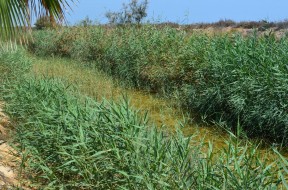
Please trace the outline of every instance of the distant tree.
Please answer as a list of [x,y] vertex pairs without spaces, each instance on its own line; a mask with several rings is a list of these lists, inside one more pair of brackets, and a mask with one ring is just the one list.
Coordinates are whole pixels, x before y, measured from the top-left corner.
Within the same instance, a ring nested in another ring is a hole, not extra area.
[[88,26],[92,26],[93,25],[93,21],[87,16],[87,17],[79,22],[79,26],[88,27]]
[[147,16],[148,0],[138,1],[140,0],[132,0],[128,5],[124,4],[122,10],[119,12],[110,12],[110,11],[106,13],[106,17],[108,18],[110,24],[140,24],[143,19]]
[[51,28],[53,25],[54,28],[55,24],[54,27],[53,24],[52,25],[51,20],[49,16],[42,16],[38,18],[34,25],[36,26],[34,27],[38,30],[42,30],[47,28]]

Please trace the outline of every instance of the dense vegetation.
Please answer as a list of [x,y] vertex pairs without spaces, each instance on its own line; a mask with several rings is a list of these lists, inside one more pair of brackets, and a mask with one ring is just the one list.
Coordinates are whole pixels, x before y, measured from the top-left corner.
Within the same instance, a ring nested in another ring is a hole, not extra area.
[[180,131],[173,135],[168,135],[163,131],[147,124],[146,117],[141,118],[137,112],[130,109],[128,102],[125,98],[121,104],[106,101],[102,102],[97,102],[80,94],[76,88],[62,80],[54,78],[36,78],[28,72],[31,61],[22,50],[12,52],[0,52],[0,66],[2,84],[0,90],[1,95],[7,104],[6,109],[11,118],[13,125],[17,126],[13,136],[15,146],[21,153],[23,174],[30,176],[34,186],[39,189],[190,189],[274,189],[283,187],[280,182],[285,180],[284,168],[287,168],[287,162],[283,157],[281,161],[270,162],[268,158],[258,150],[257,145],[242,141],[232,136],[227,142],[227,146],[218,152],[214,151],[212,145],[207,146],[200,143],[192,145],[193,137],[188,138],[183,136]]
[[190,111],[198,113],[209,121],[225,122],[228,128],[235,128],[239,122],[248,136],[265,138],[277,143],[282,143],[285,147],[288,143],[287,133],[288,127],[288,70],[287,63],[288,37],[279,38],[272,34],[260,35],[255,34],[244,38],[241,34],[220,34],[216,35],[186,32],[167,27],[161,28],[145,26],[111,28],[103,27],[80,27],[68,28],[56,31],[39,31],[34,33],[35,40],[30,44],[30,50],[37,55],[46,56],[64,56],[80,60],[93,61],[96,67],[118,78],[122,79],[134,87],[145,89],[172,97],[176,97],[181,105]]
[[259,31],[271,30],[278,31],[283,29],[287,29],[288,25],[288,20],[281,21],[275,22],[271,22],[266,20],[256,21],[244,21],[236,22],[232,20],[228,19],[222,19],[218,21],[210,23],[198,23],[183,25],[176,23],[166,22],[168,23],[162,23],[159,25],[168,25],[172,27],[178,28],[180,27],[187,30],[196,29],[221,28],[223,28],[228,27],[237,29],[241,28],[246,29],[255,29]]

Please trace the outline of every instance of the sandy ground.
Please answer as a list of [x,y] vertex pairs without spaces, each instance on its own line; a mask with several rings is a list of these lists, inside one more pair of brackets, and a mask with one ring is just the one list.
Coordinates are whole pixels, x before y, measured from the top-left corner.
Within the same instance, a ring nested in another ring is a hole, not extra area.
[[19,161],[19,157],[16,157],[17,153],[12,147],[8,145],[7,141],[8,137],[8,128],[9,122],[8,117],[4,114],[2,109],[4,104],[0,102],[0,189],[3,190],[9,189],[13,189],[20,186],[19,180],[18,179],[18,175],[16,169],[18,165]]

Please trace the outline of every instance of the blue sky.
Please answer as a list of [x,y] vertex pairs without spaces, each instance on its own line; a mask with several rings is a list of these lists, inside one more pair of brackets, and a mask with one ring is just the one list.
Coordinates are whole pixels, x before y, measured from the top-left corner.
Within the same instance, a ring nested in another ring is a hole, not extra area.
[[[280,21],[288,18],[288,0],[213,0],[149,0],[148,16],[145,20],[166,22],[167,21],[176,22],[183,24],[201,22],[214,22],[223,19],[231,19],[237,21],[256,21],[265,19],[269,21]],[[107,22],[104,14],[108,11],[116,11],[121,9],[123,3],[128,3],[130,0],[78,0],[77,6],[73,6],[73,11],[68,11],[67,19],[71,25],[72,24],[76,23],[88,16],[91,20],[103,23]]]

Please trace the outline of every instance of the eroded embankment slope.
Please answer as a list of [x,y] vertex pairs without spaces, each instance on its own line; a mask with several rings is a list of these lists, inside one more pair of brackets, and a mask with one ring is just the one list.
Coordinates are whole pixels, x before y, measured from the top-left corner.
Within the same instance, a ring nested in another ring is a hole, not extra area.
[[8,118],[3,112],[3,110],[4,104],[0,102],[0,189],[9,189],[11,188],[19,185],[19,180],[16,178],[18,177],[17,172],[17,166],[19,162],[19,158],[17,157],[17,153],[12,147],[8,145],[7,141],[8,137],[8,131],[7,126],[8,128],[9,122]]

